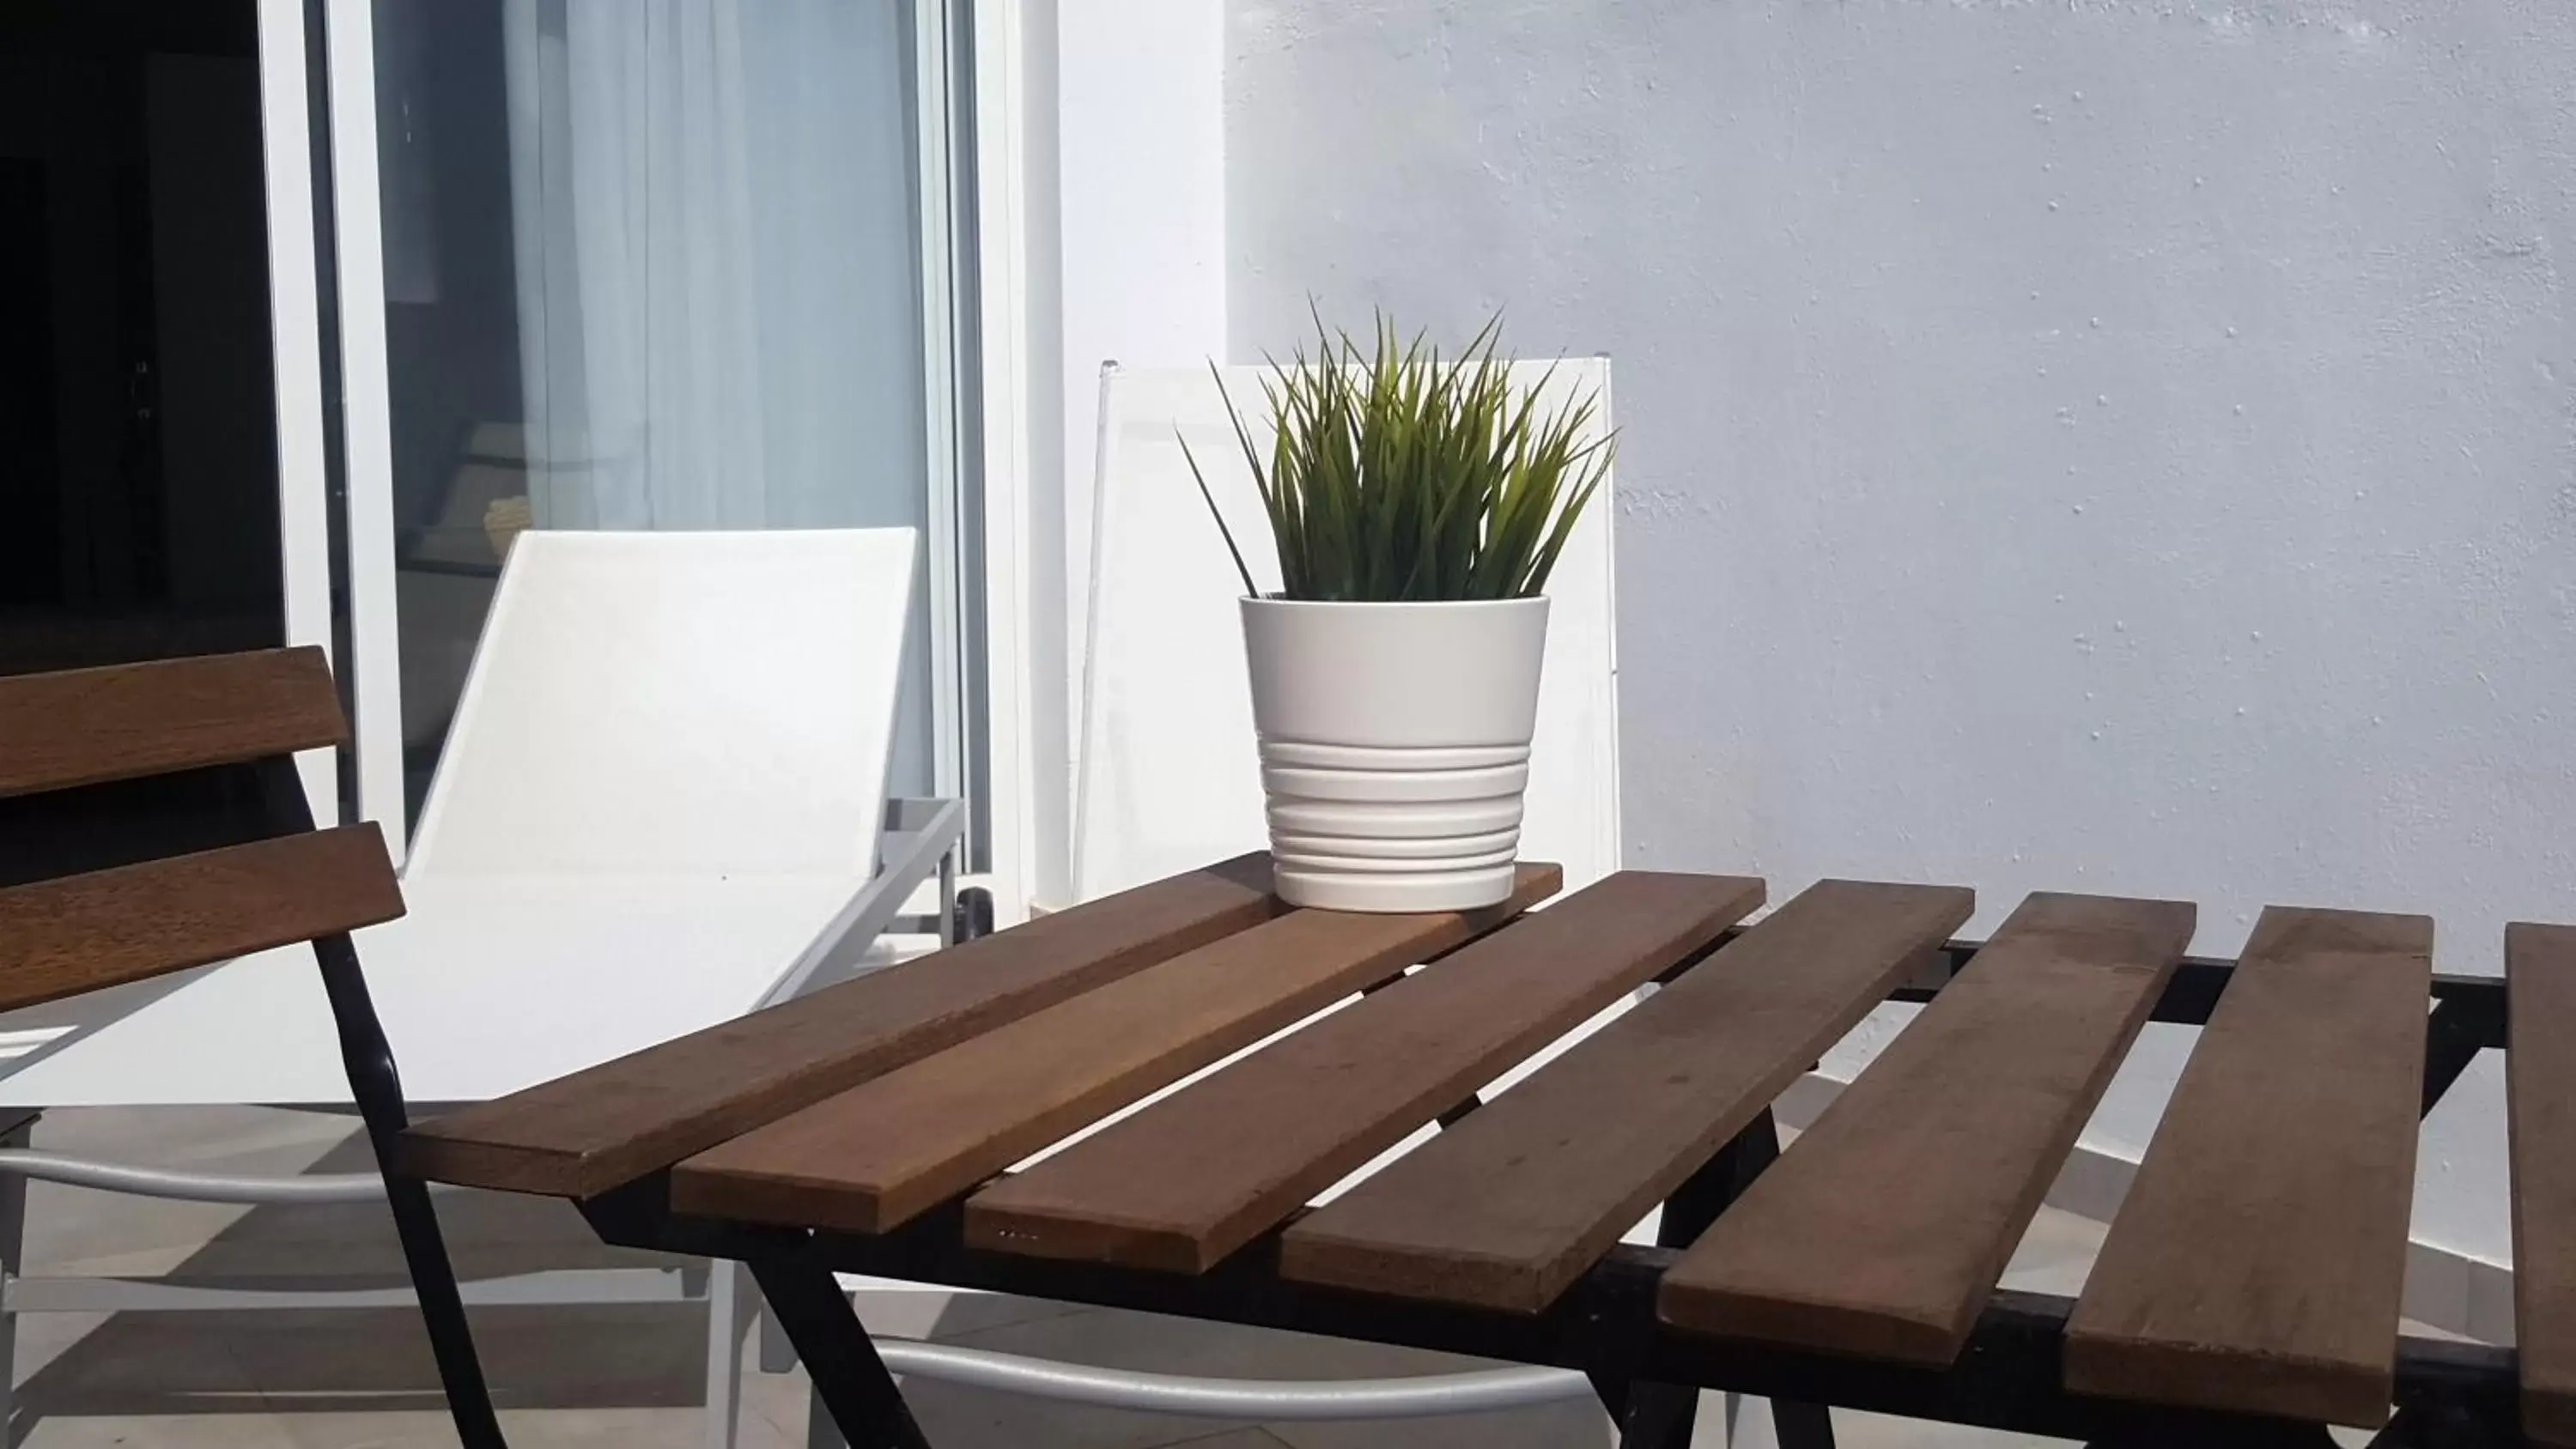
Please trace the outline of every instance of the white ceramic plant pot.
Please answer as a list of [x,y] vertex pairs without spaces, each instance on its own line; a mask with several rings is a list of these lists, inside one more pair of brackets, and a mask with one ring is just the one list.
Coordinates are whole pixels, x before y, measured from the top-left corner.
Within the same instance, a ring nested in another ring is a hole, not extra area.
[[1548,617],[1546,598],[1414,603],[1328,603],[1245,598],[1242,611],[1277,893],[1293,904],[1368,913],[1469,909],[1502,901],[1511,893]]

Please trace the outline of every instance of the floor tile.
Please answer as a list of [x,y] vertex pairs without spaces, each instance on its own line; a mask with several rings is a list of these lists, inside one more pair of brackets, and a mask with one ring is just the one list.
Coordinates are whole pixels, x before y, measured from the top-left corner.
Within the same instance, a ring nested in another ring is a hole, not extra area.
[[[705,1449],[702,1422],[697,1414],[672,1410],[612,1409],[503,1413],[501,1427],[512,1449]],[[281,1449],[454,1449],[456,1432],[444,1414],[413,1412],[396,1414],[289,1414],[281,1416],[291,1437]],[[737,1449],[804,1449],[801,1436],[792,1439],[764,1422],[747,1421],[738,1430]]]
[[[19,1449],[300,1449],[277,1416],[257,1411],[240,1413],[193,1412],[185,1415],[127,1415],[47,1418],[35,1424]],[[355,1449],[346,1443],[338,1449]]]
[[950,1340],[966,1334],[1068,1314],[1092,1311],[1083,1305],[1000,1294],[962,1292],[948,1293],[890,1288],[861,1288],[854,1293],[854,1306],[872,1333],[896,1337]]

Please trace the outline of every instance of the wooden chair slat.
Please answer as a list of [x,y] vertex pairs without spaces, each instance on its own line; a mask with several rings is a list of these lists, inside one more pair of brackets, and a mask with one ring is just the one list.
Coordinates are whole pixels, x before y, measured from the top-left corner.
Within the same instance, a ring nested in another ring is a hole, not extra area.
[[322,650],[308,646],[0,678],[0,798],[205,767],[239,763],[344,743],[346,729]]
[[1039,918],[1024,925],[831,987],[488,1103],[475,1104],[414,1127],[401,1142],[404,1168],[432,1180],[565,1197],[593,1196],[878,1075],[1268,919],[1286,908],[1271,894],[1268,858],[1256,853]]
[[2576,1018],[2576,926],[2514,923],[2505,930],[2505,957],[2509,1002],[2507,1073],[2516,1330],[2524,1433],[2540,1443],[2576,1446],[2576,1040],[2569,1035]]
[[872,1232],[890,1229],[1106,1114],[1395,972],[1492,929],[1555,889],[1561,878],[1554,866],[1523,864],[1509,902],[1466,914],[1378,915],[1297,911],[1111,983],[794,1113],[681,1163],[672,1174],[672,1203],[683,1212]]
[[1662,1281],[1658,1314],[1682,1329],[1929,1364],[1952,1361],[2048,1186],[2191,938],[2196,911],[2187,903],[2043,894],[2028,897],[1997,934],[1765,1175],[1728,1209]]
[[1763,902],[1764,886],[1757,878],[1621,873],[1505,928],[981,1193],[966,1204],[968,1242],[1031,1255],[1092,1260],[1187,1272],[1203,1271],[1420,1126],[1641,984],[1693,955]]
[[403,915],[403,906],[379,829],[372,823],[271,839],[0,890],[0,1010],[12,1010],[389,920]]
[[1972,913],[1973,893],[1957,888],[1828,881],[1818,884],[1532,1077],[1331,1203],[1294,1223],[1282,1237],[1281,1272],[1292,1279],[1527,1313],[1544,1308],[1643,1215],[1732,1138]]
[[2413,1185],[2433,926],[2425,917],[2271,907],[2264,912],[2185,1070],[2069,1323],[2064,1382],[2076,1392],[2359,1425],[2381,1422],[2390,1404]]

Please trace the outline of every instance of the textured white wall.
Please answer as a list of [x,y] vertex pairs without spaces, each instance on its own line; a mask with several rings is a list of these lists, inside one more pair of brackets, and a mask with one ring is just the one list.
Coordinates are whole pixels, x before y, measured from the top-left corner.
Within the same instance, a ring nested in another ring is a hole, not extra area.
[[[2576,918],[2576,620],[2576,358],[2559,261],[2576,239],[2576,13],[2544,0],[2459,6],[2310,0],[1849,0],[1838,4],[1460,0],[1232,0],[1226,102],[1232,340],[1238,357],[1294,339],[1311,291],[1344,321],[1378,304],[1453,334],[1508,303],[1516,351],[1609,352],[1619,374],[1621,643],[1629,863],[1764,871],[1780,897],[1824,873],[1975,883],[1986,930],[2028,889],[2059,886],[2200,900],[2202,950],[2233,950],[2266,900],[2421,910],[2438,917],[2442,968],[2492,971],[2507,918]],[[2499,1089],[2489,1060],[2464,1085],[2426,1142],[2417,1235],[2499,1260],[2507,1253]],[[2144,1140],[2187,1033],[2154,1031],[2089,1136],[2131,1154]]]
[[1032,897],[1052,909],[1071,903],[1071,817],[1086,650],[1100,371],[1105,360],[1132,366],[1197,365],[1223,353],[1227,345],[1222,7],[1205,0],[1034,0],[1017,10],[1026,254],[1028,489],[1026,585],[1033,600],[1027,658]]
[[1203,365],[1226,349],[1223,11],[1206,0],[1062,0],[1056,8],[1061,234],[1065,546],[1070,716],[1078,721],[1086,656],[1101,366],[1111,360],[1126,366]]

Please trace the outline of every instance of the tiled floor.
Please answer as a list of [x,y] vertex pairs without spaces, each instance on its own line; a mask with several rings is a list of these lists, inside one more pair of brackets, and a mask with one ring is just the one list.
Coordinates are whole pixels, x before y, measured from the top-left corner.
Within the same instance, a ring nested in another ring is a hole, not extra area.
[[[451,1444],[424,1341],[409,1310],[30,1316],[19,1333],[15,1442],[32,1449],[398,1449]],[[694,1305],[477,1309],[477,1335],[517,1449],[676,1449],[703,1444],[704,1311]],[[87,1194],[38,1184],[30,1193],[29,1271],[39,1274],[251,1275],[273,1280],[394,1272],[398,1260],[379,1208],[240,1209]],[[1468,1418],[1379,1423],[1241,1425],[1071,1407],[915,1379],[906,1392],[933,1443],[946,1449],[1398,1449],[1568,1449],[1611,1444],[1607,1421],[1588,1401]],[[1250,1377],[1382,1376],[1434,1371],[1466,1362],[1423,1353],[1021,1300],[903,1294],[866,1301],[875,1330],[1083,1363]],[[353,1170],[365,1161],[342,1119],[248,1109],[58,1112],[39,1127],[38,1145],[210,1171]],[[476,1274],[634,1262],[599,1247],[575,1217],[551,1205],[465,1194],[441,1197],[441,1213],[461,1261]],[[2101,1232],[2087,1221],[2044,1209],[2006,1283],[2061,1293],[2079,1287]],[[763,1375],[745,1367],[741,1449],[792,1449],[805,1443],[806,1388],[802,1374]],[[1844,1446],[1984,1446],[2042,1442],[1855,1415],[1836,1416]],[[1769,1449],[1768,1417],[1747,1404],[1736,1444]],[[1725,1443],[1717,1397],[1705,1397],[1698,1445]]]

